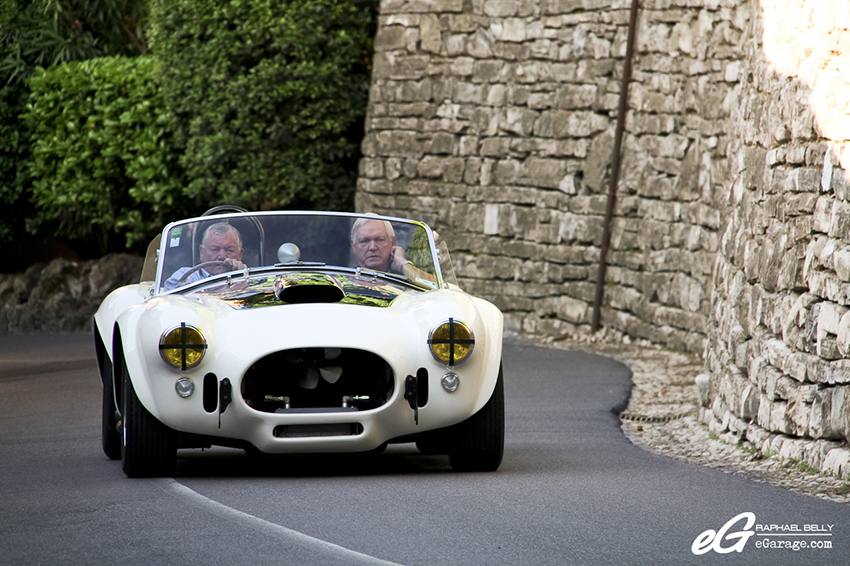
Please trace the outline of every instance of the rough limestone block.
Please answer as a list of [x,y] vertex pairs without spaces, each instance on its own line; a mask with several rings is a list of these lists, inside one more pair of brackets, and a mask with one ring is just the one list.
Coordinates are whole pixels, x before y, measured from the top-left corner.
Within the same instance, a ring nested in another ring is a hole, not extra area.
[[381,26],[377,32],[374,41],[374,50],[377,52],[399,50],[406,49],[411,44],[415,45],[419,38],[419,30],[400,26]]
[[844,478],[850,478],[850,449],[842,448],[834,448],[828,452],[823,462],[822,471]]
[[840,281],[845,282],[850,282],[850,247],[843,244],[837,244],[832,254],[832,266],[835,270]]
[[817,201],[815,205],[814,215],[814,222],[813,229],[818,232],[825,233],[829,232],[832,216],[832,207],[834,200],[831,196],[821,196]]
[[519,0],[486,0],[484,3],[484,13],[489,16],[498,17],[516,16],[520,5]]
[[837,238],[847,238],[850,233],[850,202],[838,199],[836,199],[833,204],[828,233],[831,236]]
[[419,45],[422,50],[436,54],[440,53],[443,44],[441,31],[439,21],[437,16],[432,14],[422,15],[420,22],[420,29],[419,31],[420,41]]
[[828,387],[817,392],[812,405],[811,418],[808,429],[809,435],[814,438],[831,439],[845,439],[846,419],[842,413],[847,387]]
[[817,325],[817,342],[818,344],[817,353],[823,357],[829,358],[825,351],[825,345],[827,342],[828,334],[837,335],[839,331],[841,318],[850,310],[844,306],[829,302],[824,302],[820,304]]
[[827,385],[844,384],[850,383],[850,360],[846,359],[842,359],[837,361],[816,363],[812,364],[813,371],[808,376],[811,381],[818,383]]
[[767,430],[771,430],[771,409],[772,401],[765,395],[759,395],[759,405],[756,420],[758,425]]
[[838,325],[837,338],[837,345],[841,355],[846,357],[850,351],[850,311],[847,311],[841,318]]
[[381,0],[380,10],[382,15],[387,15],[397,13],[430,13],[459,12],[463,12],[463,0]]
[[812,406],[811,402],[807,403],[803,401],[803,395],[793,395],[788,407],[788,416],[793,424],[794,429],[797,434],[806,435],[808,434],[809,427],[811,420]]
[[493,21],[490,25],[490,31],[497,40],[511,42],[522,42],[526,40],[527,36],[527,25],[525,20],[521,18],[506,18]]
[[798,439],[791,439],[789,438],[783,442],[779,452],[779,458],[788,459],[796,461],[805,461],[805,445],[803,441]]

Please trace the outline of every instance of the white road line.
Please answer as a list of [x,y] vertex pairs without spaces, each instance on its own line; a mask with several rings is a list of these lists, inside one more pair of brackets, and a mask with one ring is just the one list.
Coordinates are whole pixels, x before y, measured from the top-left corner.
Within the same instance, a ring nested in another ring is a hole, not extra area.
[[173,479],[168,478],[164,487],[180,496],[191,499],[198,505],[223,518],[230,519],[236,519],[247,524],[254,529],[276,537],[283,537],[294,545],[323,551],[333,557],[352,565],[375,566],[403,566],[397,563],[387,561],[354,551],[335,544],[312,537],[232,508],[202,495]]

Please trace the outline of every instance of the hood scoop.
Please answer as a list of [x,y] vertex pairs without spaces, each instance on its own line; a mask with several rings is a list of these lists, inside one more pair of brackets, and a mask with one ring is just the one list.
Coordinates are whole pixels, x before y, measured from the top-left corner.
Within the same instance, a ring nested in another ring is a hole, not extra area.
[[274,284],[274,293],[280,301],[290,304],[325,303],[337,303],[344,299],[346,294],[340,282],[335,278],[327,274],[309,273],[290,273],[292,274],[281,275],[276,278]]

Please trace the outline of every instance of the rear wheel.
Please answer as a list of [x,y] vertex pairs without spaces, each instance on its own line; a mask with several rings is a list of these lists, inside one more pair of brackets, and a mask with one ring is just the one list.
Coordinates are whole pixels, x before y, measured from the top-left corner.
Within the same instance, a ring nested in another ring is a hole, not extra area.
[[177,441],[175,432],[156,419],[141,403],[136,394],[126,366],[122,363],[123,391],[123,420],[122,467],[125,474],[130,478],[167,476],[172,474],[175,466]]
[[494,391],[488,402],[475,415],[452,428],[450,437],[451,441],[448,453],[451,466],[457,471],[495,471],[500,466],[504,451],[504,396],[503,373],[501,366]]

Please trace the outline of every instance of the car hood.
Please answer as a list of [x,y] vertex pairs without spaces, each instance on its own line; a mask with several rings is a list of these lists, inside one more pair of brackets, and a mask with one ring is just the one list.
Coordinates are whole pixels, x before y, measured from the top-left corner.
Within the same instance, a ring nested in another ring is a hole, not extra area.
[[406,292],[419,292],[411,287],[371,278],[366,279],[353,275],[312,272],[293,272],[289,273],[252,276],[246,279],[227,281],[197,290],[187,296],[206,297],[220,300],[235,309],[245,309],[277,306],[289,304],[322,303],[352,304],[379,307],[389,307],[396,298]]

